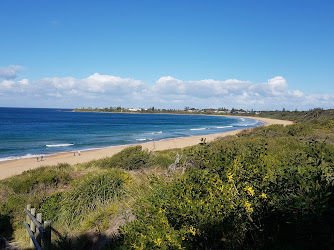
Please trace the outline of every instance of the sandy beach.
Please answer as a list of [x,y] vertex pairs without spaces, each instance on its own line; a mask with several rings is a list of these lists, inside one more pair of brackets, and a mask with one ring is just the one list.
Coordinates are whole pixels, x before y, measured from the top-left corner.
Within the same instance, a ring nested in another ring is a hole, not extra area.
[[[100,159],[105,157],[109,157],[121,151],[130,145],[122,146],[111,147],[88,151],[82,151],[79,157],[78,153],[70,152],[66,152],[56,153],[55,155],[44,157],[43,161],[39,161],[35,158],[24,159],[0,162],[0,179],[4,179],[16,175],[20,174],[25,171],[31,169],[35,169],[41,166],[55,165],[59,163],[65,163],[74,164],[88,162],[95,159]],[[150,142],[139,144],[137,145],[142,145],[143,149],[147,149],[151,151],[157,151],[175,148],[182,148],[200,143],[201,138],[206,138],[207,143],[221,137],[231,135],[235,135],[242,130],[236,130],[228,132],[217,134],[170,139],[161,141]],[[274,124],[289,125],[293,123],[291,121],[254,117],[244,117],[262,121],[268,126]]]

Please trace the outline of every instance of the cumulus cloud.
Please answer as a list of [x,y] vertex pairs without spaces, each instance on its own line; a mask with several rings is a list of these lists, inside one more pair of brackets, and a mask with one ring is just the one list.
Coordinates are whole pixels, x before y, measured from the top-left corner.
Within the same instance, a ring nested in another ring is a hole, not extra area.
[[157,93],[169,95],[183,95],[203,98],[204,97],[216,97],[223,96],[232,94],[238,92],[242,89],[247,88],[251,83],[247,81],[241,81],[234,79],[229,79],[225,81],[219,81],[211,79],[207,79],[198,81],[182,81],[169,76],[167,77],[161,77],[156,83],[151,90]]
[[[329,108],[334,106],[334,94],[321,95],[313,94],[306,94],[298,90],[289,89],[286,79],[280,75],[263,82],[257,83],[235,79],[229,79],[221,81],[212,79],[207,79],[196,81],[185,81],[168,76],[160,77],[153,86],[139,80],[96,73],[82,79],[77,79],[72,77],[56,78],[45,78],[32,82],[27,79],[16,81],[12,79],[6,79],[0,82],[0,96],[16,96],[34,106],[38,107],[47,103],[53,107],[108,107],[112,106],[137,107],[182,108],[188,106],[199,108],[216,107],[255,109],[280,109],[284,107],[290,109],[305,109],[317,107]],[[4,105],[0,100],[0,105]]]
[[23,93],[27,91],[29,83],[28,79],[23,79],[19,81],[9,80],[4,80],[1,82],[0,83],[0,93],[7,93],[5,92],[14,93]]
[[141,91],[148,87],[141,81],[128,78],[121,78],[116,76],[106,75],[101,75],[96,73],[80,81],[80,87],[90,92],[104,93],[108,93],[112,95],[121,95]]
[[11,65],[7,67],[0,67],[0,78],[3,78],[9,80],[9,79],[13,79],[17,78],[17,72],[23,69],[23,67],[21,66],[15,65]]

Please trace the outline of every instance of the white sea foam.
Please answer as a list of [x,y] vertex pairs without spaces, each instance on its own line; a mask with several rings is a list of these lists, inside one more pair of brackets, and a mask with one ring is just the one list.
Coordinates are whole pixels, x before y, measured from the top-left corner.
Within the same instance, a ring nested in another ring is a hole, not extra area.
[[234,126],[229,125],[231,126],[220,126],[214,127],[217,129],[230,128]]
[[23,159],[33,158],[37,157],[46,156],[48,155],[38,154],[26,154],[28,155],[20,156],[12,156],[1,158],[0,157],[0,162],[9,161]]
[[195,131],[202,130],[206,130],[208,128],[194,128],[189,130]]
[[46,147],[65,147],[72,146],[75,144],[49,144],[51,145],[46,145]]
[[154,139],[150,138],[138,138],[140,139],[136,139],[136,141],[151,141]]
[[162,134],[164,132],[160,131],[157,131],[159,132],[155,132],[145,133],[146,134],[152,135],[155,134]]
[[254,126],[260,124],[258,122],[256,123],[246,124],[238,125],[240,126],[244,126],[245,127],[250,126]]

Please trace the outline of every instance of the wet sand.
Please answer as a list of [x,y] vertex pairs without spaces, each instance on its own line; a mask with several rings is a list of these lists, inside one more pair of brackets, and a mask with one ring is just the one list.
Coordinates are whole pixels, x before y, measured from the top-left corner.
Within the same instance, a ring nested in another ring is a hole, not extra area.
[[[80,157],[76,151],[76,153],[72,152],[65,152],[57,153],[51,156],[44,157],[43,161],[39,160],[38,162],[36,158],[23,159],[10,161],[0,162],[0,179],[4,179],[16,175],[20,174],[25,171],[31,169],[35,169],[41,166],[55,165],[59,163],[66,163],[73,164],[82,163],[111,156],[130,146],[129,144],[125,146],[119,146],[111,147],[88,151],[81,151]],[[159,151],[169,149],[186,147],[196,145],[200,142],[202,138],[206,138],[207,143],[221,137],[231,135],[235,135],[243,129],[239,130],[236,130],[218,134],[206,135],[189,137],[170,139],[159,141],[137,144],[150,151]],[[291,121],[271,119],[267,118],[249,117],[243,117],[263,121],[266,127],[273,124],[289,125],[293,123]]]

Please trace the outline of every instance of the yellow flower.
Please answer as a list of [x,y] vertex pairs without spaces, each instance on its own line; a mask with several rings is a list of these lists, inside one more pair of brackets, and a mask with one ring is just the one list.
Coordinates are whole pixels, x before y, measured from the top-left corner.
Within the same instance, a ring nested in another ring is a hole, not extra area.
[[166,211],[166,209],[159,208],[159,213],[162,213]]
[[246,209],[247,212],[252,213],[253,212],[253,208],[252,208],[250,203],[247,201],[245,201],[244,205]]
[[192,225],[189,230],[191,234],[192,233],[194,237],[196,234],[196,230]]
[[244,189],[249,195],[253,196],[255,192],[254,191],[252,187],[248,186],[247,185]]
[[159,238],[156,240],[154,240],[154,243],[158,246],[160,246],[162,242],[163,241]]
[[227,177],[229,181],[233,181],[233,173],[229,173],[228,172]]
[[145,239],[147,237],[141,233],[140,236]]
[[134,249],[143,250],[143,246],[138,246],[134,243],[133,245],[132,243],[132,246]]
[[260,196],[260,198],[267,199],[267,195],[264,193],[263,192]]

